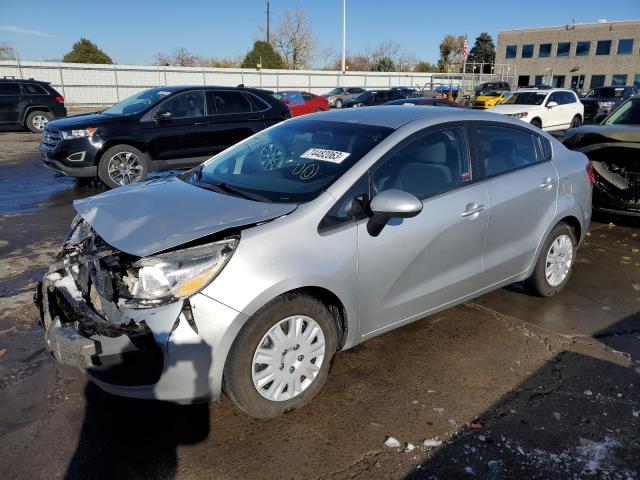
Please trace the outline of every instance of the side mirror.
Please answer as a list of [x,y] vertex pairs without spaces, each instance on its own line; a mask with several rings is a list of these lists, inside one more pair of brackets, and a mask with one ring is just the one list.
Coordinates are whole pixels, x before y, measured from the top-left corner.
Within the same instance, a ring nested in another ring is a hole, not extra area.
[[171,120],[173,115],[171,111],[159,111],[154,114],[154,120],[159,121],[166,121]]
[[390,189],[382,192],[375,197],[370,204],[370,209],[373,214],[367,225],[367,232],[374,237],[379,235],[390,219],[395,218],[410,218],[416,216],[421,212],[423,207],[422,203],[418,198],[411,194],[400,190]]
[[558,106],[558,103],[554,101],[551,101],[547,103],[547,108],[551,108],[550,109]]

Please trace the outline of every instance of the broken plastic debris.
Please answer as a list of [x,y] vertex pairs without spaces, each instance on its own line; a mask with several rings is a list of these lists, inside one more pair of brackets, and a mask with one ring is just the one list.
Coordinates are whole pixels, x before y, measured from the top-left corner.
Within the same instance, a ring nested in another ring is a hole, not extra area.
[[395,438],[391,436],[388,436],[385,441],[385,445],[391,448],[395,448],[400,447],[400,442]]
[[637,410],[632,410],[632,414],[634,418],[636,418],[640,417],[640,410],[636,411]]
[[426,447],[431,448],[440,446],[442,443],[442,441],[440,441],[434,438],[428,438],[423,441],[423,445]]
[[465,422],[465,426],[472,429],[482,429],[483,427],[481,423],[469,422]]
[[415,449],[415,447],[412,443],[408,442],[406,442],[404,452],[410,452]]

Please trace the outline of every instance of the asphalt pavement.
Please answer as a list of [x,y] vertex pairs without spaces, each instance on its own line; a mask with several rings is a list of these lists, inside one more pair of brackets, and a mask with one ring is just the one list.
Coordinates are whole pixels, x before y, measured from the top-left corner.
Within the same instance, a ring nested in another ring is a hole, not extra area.
[[596,218],[582,247],[570,283],[560,296],[549,299],[530,297],[516,284],[371,340],[337,356],[326,387],[307,407],[269,421],[248,418],[225,397],[209,405],[182,406],[110,397],[89,383],[79,370],[58,365],[46,354],[32,299],[34,287],[55,256],[74,215],[71,201],[104,191],[97,183],[79,183],[44,169],[37,155],[38,136],[24,132],[0,132],[0,441],[0,479],[143,479],[248,479],[521,478],[640,478],[640,222],[616,218]]

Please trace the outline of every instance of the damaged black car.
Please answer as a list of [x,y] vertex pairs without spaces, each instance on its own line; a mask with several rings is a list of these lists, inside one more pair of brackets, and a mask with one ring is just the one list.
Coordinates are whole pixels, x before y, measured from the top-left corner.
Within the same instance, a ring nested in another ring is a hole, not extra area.
[[635,96],[625,101],[598,125],[590,125],[568,130],[563,143],[569,148],[586,154],[590,160],[595,181],[593,192],[593,208],[604,212],[636,216],[640,216],[640,96]]

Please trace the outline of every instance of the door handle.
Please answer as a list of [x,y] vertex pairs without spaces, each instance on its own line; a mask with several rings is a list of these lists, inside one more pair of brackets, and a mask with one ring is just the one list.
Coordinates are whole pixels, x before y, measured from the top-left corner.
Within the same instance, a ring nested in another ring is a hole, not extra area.
[[552,186],[555,182],[556,180],[550,177],[545,177],[540,185],[540,188],[543,189],[547,189]]
[[460,214],[462,218],[463,217],[468,217],[479,213],[485,210],[485,206],[481,204],[480,205],[473,203],[468,205],[466,210]]

